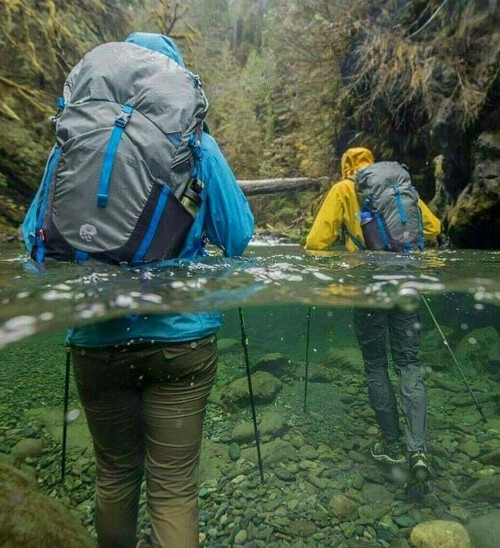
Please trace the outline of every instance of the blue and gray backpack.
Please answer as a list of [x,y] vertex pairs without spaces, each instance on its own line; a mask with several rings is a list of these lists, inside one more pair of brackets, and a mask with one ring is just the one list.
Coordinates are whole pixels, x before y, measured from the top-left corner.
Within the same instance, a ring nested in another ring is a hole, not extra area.
[[419,196],[417,191],[413,185],[408,170],[402,165],[396,162],[377,162],[359,170],[355,177],[355,187],[360,202],[361,214],[360,220],[367,249],[393,251],[400,251],[424,250],[423,224],[421,212],[418,204]]
[[36,217],[35,229],[30,235],[32,258],[39,262],[49,259],[67,261],[93,259],[116,264],[161,260],[177,256],[193,223],[201,202],[201,184],[196,179],[195,160],[200,151],[200,143],[208,104],[198,78],[165,55],[131,43],[111,42],[97,47],[84,56],[71,72],[65,84],[63,97],[60,101],[60,112],[54,119],[56,142],[48,159],[33,213]]

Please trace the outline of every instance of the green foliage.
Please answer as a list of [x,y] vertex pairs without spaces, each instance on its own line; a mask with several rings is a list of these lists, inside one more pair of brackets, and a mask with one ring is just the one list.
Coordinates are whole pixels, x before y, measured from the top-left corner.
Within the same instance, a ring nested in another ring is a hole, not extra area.
[[258,168],[264,145],[262,125],[258,118],[258,114],[262,104],[262,98],[260,84],[262,77],[263,64],[261,58],[254,54],[250,56],[245,66],[241,69],[235,64],[232,54],[227,48],[218,59],[214,61],[215,70],[212,75],[207,90],[208,95],[211,100],[211,108],[209,120],[213,133],[217,138],[233,169],[239,178],[257,178]]
[[348,2],[332,2],[303,0],[291,3],[285,0],[278,0],[266,6],[267,11],[263,20],[263,39],[261,49],[264,69],[260,81],[262,104],[260,118],[265,129],[264,148],[258,172],[264,177],[305,175],[318,176],[333,173],[338,167],[333,163],[337,134],[345,118],[345,112],[339,113],[335,107],[341,84],[341,63],[348,46],[348,38],[351,32],[350,20],[357,16],[358,11],[351,8]]
[[500,35],[497,30],[499,21],[498,13],[494,8],[495,2],[486,3],[463,0],[452,2],[437,0],[406,2],[399,0],[386,0],[380,10],[367,12],[349,52],[348,81],[339,97],[339,109],[348,106],[353,124],[370,132],[397,135],[400,139],[399,150],[403,152],[417,148],[420,140],[425,140],[430,132],[445,124],[459,131],[466,131],[476,123],[500,74]]

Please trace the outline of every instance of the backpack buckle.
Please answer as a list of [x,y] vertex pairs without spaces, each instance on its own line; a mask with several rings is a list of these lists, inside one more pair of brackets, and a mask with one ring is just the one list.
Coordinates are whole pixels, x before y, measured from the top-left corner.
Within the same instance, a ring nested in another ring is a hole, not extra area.
[[127,124],[130,118],[130,114],[127,114],[122,112],[115,120],[115,125],[121,128],[124,128]]
[[117,127],[124,128],[127,124],[133,111],[133,107],[132,107],[128,105],[124,105],[120,114],[115,120],[115,122],[114,122]]

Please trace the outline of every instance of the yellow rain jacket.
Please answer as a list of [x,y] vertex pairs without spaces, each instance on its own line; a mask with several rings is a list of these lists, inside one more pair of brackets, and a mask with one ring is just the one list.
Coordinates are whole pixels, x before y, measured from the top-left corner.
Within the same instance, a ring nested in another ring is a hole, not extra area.
[[[358,170],[375,162],[371,151],[363,147],[349,148],[342,157],[341,162],[342,179],[333,185],[325,199],[319,211],[306,241],[305,250],[326,250],[340,238],[344,227],[347,232],[362,243],[365,243],[359,219],[360,215],[360,207],[352,178]],[[431,240],[439,235],[441,228],[440,222],[421,199],[418,203],[421,210],[424,235],[425,240]],[[346,235],[345,242],[346,248],[350,251],[358,251],[359,249],[350,237]]]

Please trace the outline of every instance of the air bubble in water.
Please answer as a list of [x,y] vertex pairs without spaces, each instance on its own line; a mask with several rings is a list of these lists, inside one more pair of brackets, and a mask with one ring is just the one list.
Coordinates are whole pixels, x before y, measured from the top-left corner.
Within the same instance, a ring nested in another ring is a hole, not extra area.
[[410,287],[403,287],[398,291],[396,303],[398,307],[402,310],[406,312],[412,312],[416,311],[419,307],[420,303],[420,296],[419,292],[415,289]]
[[66,416],[66,421],[68,425],[76,420],[77,420],[80,415],[80,411],[77,409],[73,409],[69,411]]

